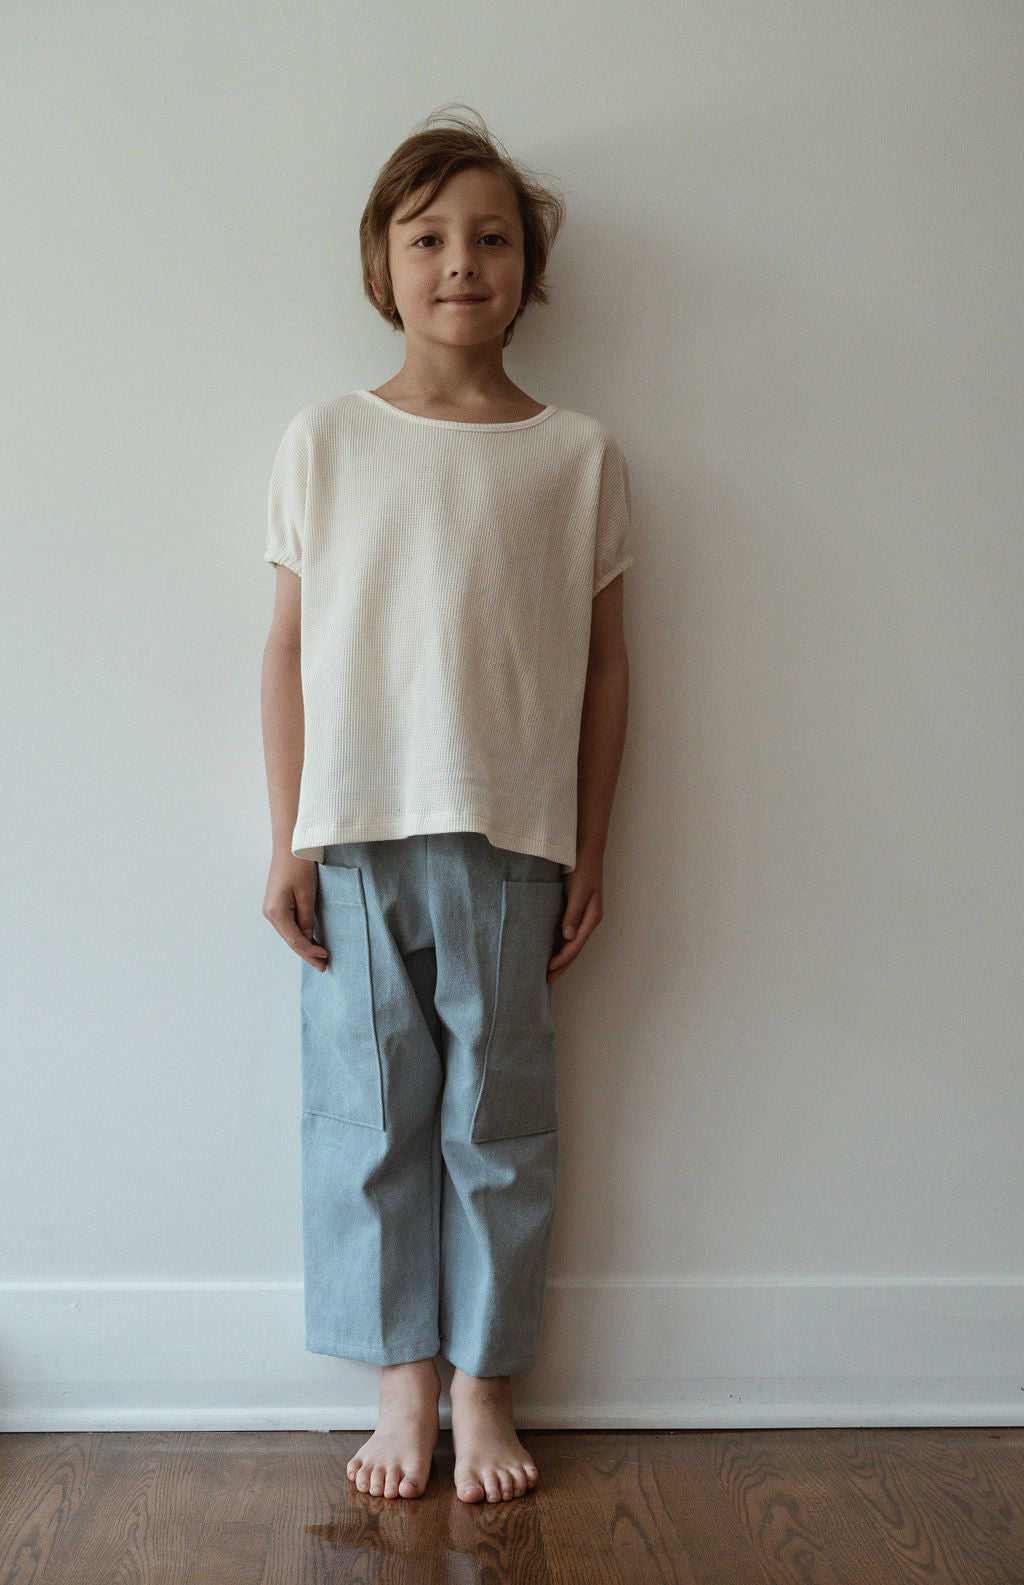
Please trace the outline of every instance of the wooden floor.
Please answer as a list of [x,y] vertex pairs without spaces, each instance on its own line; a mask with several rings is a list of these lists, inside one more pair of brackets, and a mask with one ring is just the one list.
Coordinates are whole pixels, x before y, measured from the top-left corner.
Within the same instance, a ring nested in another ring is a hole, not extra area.
[[0,1435],[0,1585],[351,1585],[380,1581],[417,1585],[512,1581],[530,1585],[663,1585],[912,1585],[1021,1585],[1024,1580],[1024,1428],[583,1433],[521,1432],[541,1474],[537,1488],[522,1499],[468,1506],[454,1495],[451,1432],[442,1431],[427,1492],[417,1500],[373,1498],[350,1486],[344,1468],[365,1432],[20,1433]]

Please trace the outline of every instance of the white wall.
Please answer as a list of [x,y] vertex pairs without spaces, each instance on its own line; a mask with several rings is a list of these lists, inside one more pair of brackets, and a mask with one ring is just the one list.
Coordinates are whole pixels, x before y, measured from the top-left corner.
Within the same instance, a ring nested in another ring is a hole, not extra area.
[[562,1080],[561,1188],[543,1364],[519,1385],[522,1424],[1021,1423],[1022,1206],[1021,461],[1022,10],[1006,3],[689,3],[389,6],[330,3],[28,5],[4,9],[7,248],[2,266],[5,555],[4,1023],[0,1413],[2,1427],[371,1424],[377,1371],[304,1352],[301,1323],[298,965],[260,914],[270,842],[259,723],[259,671],[274,582],[263,556],[268,474],[282,430],[301,405],[391,377],[404,347],[361,296],[356,225],[379,165],[426,113],[451,99],[473,103],[515,155],[562,183],[570,214],[552,259],[553,300],[521,321],[506,364],[531,396],[601,416],[632,466],[636,566],[625,577],[632,709],[606,868],[605,921],[555,992]]

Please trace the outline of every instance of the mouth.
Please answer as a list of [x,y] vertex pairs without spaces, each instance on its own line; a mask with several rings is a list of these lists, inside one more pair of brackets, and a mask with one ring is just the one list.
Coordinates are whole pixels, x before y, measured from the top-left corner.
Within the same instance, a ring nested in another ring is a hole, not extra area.
[[456,296],[439,300],[443,303],[461,305],[471,305],[483,302],[485,298],[474,296]]

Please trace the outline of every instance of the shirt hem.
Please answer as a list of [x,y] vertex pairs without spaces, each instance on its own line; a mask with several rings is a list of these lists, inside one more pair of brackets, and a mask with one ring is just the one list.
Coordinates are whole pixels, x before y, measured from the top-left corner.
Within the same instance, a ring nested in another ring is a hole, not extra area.
[[301,576],[301,562],[280,553],[268,551],[264,555],[264,560],[274,565],[282,565]]
[[593,598],[620,573],[634,563],[634,557],[630,554],[620,561],[611,569],[603,574],[600,580],[596,584],[593,591]]
[[295,857],[322,863],[325,848],[336,844],[396,839],[412,835],[440,834],[456,831],[475,831],[486,835],[493,845],[556,861],[565,872],[575,869],[576,857],[566,846],[538,830],[508,830],[470,810],[451,810],[425,816],[406,816],[372,820],[338,821],[331,825],[294,832],[291,851]]

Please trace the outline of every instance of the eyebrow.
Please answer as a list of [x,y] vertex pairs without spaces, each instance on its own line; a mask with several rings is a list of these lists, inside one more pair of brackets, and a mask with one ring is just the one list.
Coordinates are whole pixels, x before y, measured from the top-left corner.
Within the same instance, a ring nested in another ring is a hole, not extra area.
[[[396,221],[396,225],[404,225],[408,224],[434,222],[444,220],[445,216],[435,213],[421,214]],[[497,220],[507,224],[511,221],[509,215],[497,213],[475,215],[471,217],[475,223]]]

